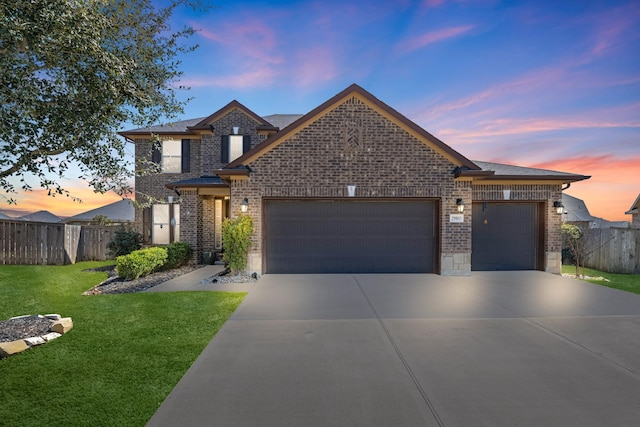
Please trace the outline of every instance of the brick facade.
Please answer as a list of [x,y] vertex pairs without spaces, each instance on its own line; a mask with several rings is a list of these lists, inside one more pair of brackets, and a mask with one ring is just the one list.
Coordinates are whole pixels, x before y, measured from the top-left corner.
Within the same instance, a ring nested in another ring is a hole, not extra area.
[[[438,200],[440,207],[440,225],[442,237],[439,250],[443,256],[467,260],[459,271],[468,274],[470,266],[470,217],[466,216],[463,224],[448,222],[449,214],[456,212],[455,202],[458,197],[471,201],[471,185],[467,182],[455,182],[453,172],[456,165],[399,126],[395,124],[361,101],[353,97],[249,164],[251,175],[248,180],[234,181],[231,190],[231,216],[240,212],[239,202],[246,197],[249,201],[249,214],[253,216],[255,231],[250,259],[250,270],[262,272],[262,199],[268,197],[347,198],[347,185],[356,185],[356,197],[369,198],[426,198]],[[350,145],[349,132],[356,135]],[[442,273],[457,273],[447,270]]]
[[[381,200],[428,199],[436,202],[438,241],[436,271],[445,275],[468,275],[471,270],[472,234],[472,206],[474,201],[504,201],[504,190],[510,190],[509,201],[537,203],[543,235],[541,240],[544,270],[554,273],[561,273],[561,216],[556,214],[552,203],[562,197],[563,177],[554,175],[547,181],[536,180],[534,176],[502,181],[487,178],[487,171],[479,171],[477,166],[371,96],[357,87],[354,94],[338,95],[305,116],[306,120],[297,122],[261,145],[267,134],[276,132],[257,116],[235,101],[185,133],[191,140],[191,171],[187,174],[161,174],[136,177],[136,197],[143,201],[149,196],[161,201],[179,193],[181,206],[180,240],[190,243],[195,251],[195,261],[201,261],[203,251],[214,252],[220,249],[220,224],[227,215],[234,217],[241,213],[240,204],[245,197],[249,202],[247,214],[254,218],[254,232],[248,267],[249,272],[263,273],[263,209],[265,198],[339,199],[349,197],[347,186],[356,186],[355,198]],[[227,165],[221,163],[221,136],[234,134],[234,127],[238,127],[238,135],[251,135],[251,148],[259,147],[232,164],[250,168],[248,176],[228,175],[229,193],[208,193],[204,187],[180,188],[177,193],[165,187],[167,183],[213,175]],[[136,158],[152,159],[150,140],[136,139]],[[460,198],[465,206],[461,222],[453,221],[449,216],[459,214],[456,200]],[[136,223],[142,225],[142,211],[136,211]],[[586,179],[577,175],[565,174],[572,180]]]

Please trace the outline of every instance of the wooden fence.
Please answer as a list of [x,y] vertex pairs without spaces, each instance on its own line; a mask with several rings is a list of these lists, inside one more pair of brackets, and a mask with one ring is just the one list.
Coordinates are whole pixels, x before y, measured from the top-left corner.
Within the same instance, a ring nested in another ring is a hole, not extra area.
[[25,265],[55,265],[72,264],[78,261],[97,260],[104,260],[108,259],[107,245],[112,239],[118,227],[86,226],[6,220],[0,220],[0,264]]
[[586,256],[584,263],[585,267],[591,268],[611,273],[640,274],[640,229],[634,228],[594,228],[592,229],[584,230],[584,241]]

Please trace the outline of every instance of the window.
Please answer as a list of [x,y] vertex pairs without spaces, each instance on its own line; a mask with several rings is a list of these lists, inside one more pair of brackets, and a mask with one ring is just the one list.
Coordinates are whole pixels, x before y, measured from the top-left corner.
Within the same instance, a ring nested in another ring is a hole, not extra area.
[[164,173],[186,173],[190,172],[190,139],[176,140],[172,140],[168,139],[161,142],[160,147],[154,146],[152,154],[152,161],[161,164],[163,174]]
[[251,148],[251,139],[250,135],[223,135],[221,143],[221,163],[226,164],[232,162],[241,156]]
[[162,171],[165,173],[181,173],[181,168],[182,146],[181,141],[173,140],[163,140],[162,143]]

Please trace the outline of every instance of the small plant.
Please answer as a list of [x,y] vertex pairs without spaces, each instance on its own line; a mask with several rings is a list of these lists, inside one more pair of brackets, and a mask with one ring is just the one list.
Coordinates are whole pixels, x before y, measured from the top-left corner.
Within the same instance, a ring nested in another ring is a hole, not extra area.
[[168,256],[167,260],[164,266],[165,269],[171,269],[180,267],[187,264],[191,258],[193,252],[191,247],[188,243],[184,242],[175,242],[166,247]]
[[168,259],[167,249],[162,247],[154,247],[135,251],[127,255],[118,256],[116,259],[116,270],[119,276],[127,280],[132,280],[149,274],[163,267]]
[[580,276],[581,267],[583,267],[583,260],[585,253],[584,243],[582,239],[583,235],[583,231],[578,227],[572,224],[562,224],[562,235],[575,263],[576,272],[576,276]]
[[112,241],[108,243],[107,248],[111,257],[115,258],[119,256],[130,254],[132,252],[141,248],[143,241],[143,235],[133,230],[122,227],[116,231]]
[[251,237],[253,233],[253,222],[252,217],[245,215],[241,215],[234,219],[226,218],[222,225],[223,242],[224,246],[223,261],[230,267],[232,274],[238,274],[246,268],[247,264],[247,257],[251,242]]

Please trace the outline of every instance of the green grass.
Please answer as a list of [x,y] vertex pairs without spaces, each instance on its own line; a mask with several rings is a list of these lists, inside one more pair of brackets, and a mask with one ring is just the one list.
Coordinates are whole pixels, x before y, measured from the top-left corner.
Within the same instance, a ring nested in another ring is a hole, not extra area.
[[[609,281],[598,280],[582,279],[588,282],[610,287],[633,293],[640,294],[640,275],[626,274],[616,274],[603,272],[596,270],[584,268],[581,273],[586,276],[597,277],[603,277]],[[571,265],[563,265],[562,270],[562,274],[575,274],[575,266]]]
[[241,293],[205,292],[142,293],[114,295],[82,296],[83,292],[106,278],[106,273],[88,273],[81,270],[107,264],[103,262],[85,262],[67,266],[0,266],[0,321],[17,315],[58,313],[73,319],[74,329],[54,341],[0,361],[0,425],[97,426],[144,426],[178,381],[246,295]]

